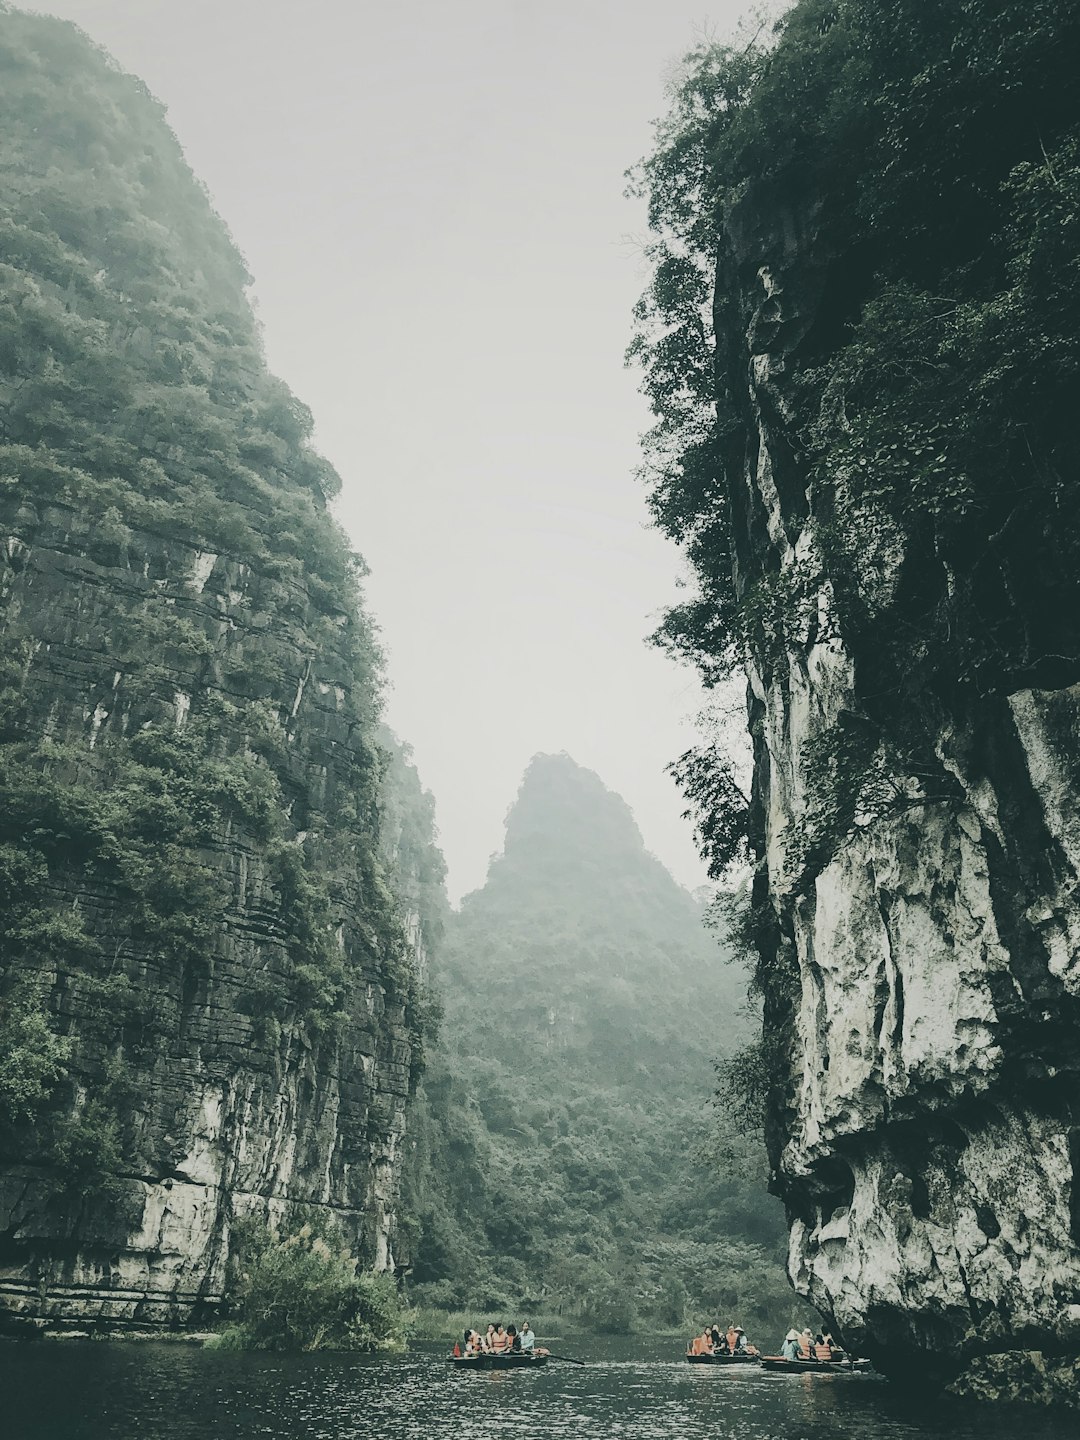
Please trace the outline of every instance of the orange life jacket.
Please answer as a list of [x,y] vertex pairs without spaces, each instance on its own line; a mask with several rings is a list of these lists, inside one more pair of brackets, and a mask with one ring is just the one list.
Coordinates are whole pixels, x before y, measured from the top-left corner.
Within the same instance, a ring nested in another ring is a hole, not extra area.
[[821,1344],[815,1344],[814,1349],[815,1358],[820,1361],[831,1361],[832,1357],[831,1347],[823,1343]]

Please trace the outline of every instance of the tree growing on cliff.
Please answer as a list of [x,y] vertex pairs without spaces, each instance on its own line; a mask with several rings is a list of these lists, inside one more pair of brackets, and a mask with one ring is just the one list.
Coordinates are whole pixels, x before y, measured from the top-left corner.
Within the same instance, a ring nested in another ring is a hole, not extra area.
[[[312,446],[312,415],[266,367],[243,260],[150,93],[71,25],[0,3],[0,469],[0,1163],[32,1164],[55,1195],[69,1197],[72,1234],[83,1221],[75,1196],[113,1168],[132,1178],[169,1176],[194,1082],[227,1086],[239,1072],[270,1093],[294,1063],[318,1084],[341,1082],[356,1147],[366,1155],[376,1127],[359,1076],[401,1108],[418,1079],[428,1010],[409,933],[410,907],[441,884],[428,806],[394,784],[404,767],[395,741],[379,730],[383,659],[362,598],[365,567],[327,508],[339,478]],[[392,1049],[394,1078],[384,1087],[377,1069]],[[422,866],[426,894],[406,893]]]
[[[654,234],[652,282],[637,311],[632,353],[658,422],[646,441],[646,478],[657,523],[683,547],[692,567],[691,595],[662,620],[657,643],[697,664],[707,685],[719,684],[752,654],[766,668],[821,622],[819,599],[827,579],[836,631],[858,661],[855,704],[803,759],[817,789],[801,847],[808,875],[851,828],[899,806],[951,799],[931,742],[943,698],[1072,681],[1080,672],[1080,531],[1075,523],[1080,449],[1071,416],[1080,328],[1080,114],[1073,77],[1080,59],[1080,15],[1065,0],[953,0],[929,7],[917,0],[801,0],[748,52],[704,46],[692,53],[640,177]],[[787,358],[795,412],[788,417],[790,482],[809,496],[814,555],[777,571],[753,538],[762,521],[747,512],[741,477],[757,452],[744,349],[747,323],[732,238],[776,210],[812,217],[815,253],[826,258],[819,318]],[[739,850],[732,837],[751,812],[724,782],[723,757],[706,747],[679,762],[706,858],[718,870]],[[899,574],[900,605],[885,595],[885,575]]]

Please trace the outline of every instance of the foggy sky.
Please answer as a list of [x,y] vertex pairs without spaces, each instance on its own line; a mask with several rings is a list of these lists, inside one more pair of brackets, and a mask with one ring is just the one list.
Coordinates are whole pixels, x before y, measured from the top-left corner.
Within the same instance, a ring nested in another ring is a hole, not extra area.
[[24,6],[73,19],[166,103],[170,122],[250,265],[270,365],[315,412],[318,445],[343,475],[337,514],[373,570],[366,589],[389,659],[388,720],[413,749],[424,784],[433,791],[453,897],[482,883],[489,854],[501,846],[503,817],[533,752],[566,750],[630,802],[648,845],[685,885],[705,879],[665,765],[690,743],[701,697],[694,678],[642,642],[675,592],[677,552],[647,527],[637,439],[650,420],[621,357],[630,335],[630,309],[644,285],[642,209],[623,197],[623,171],[646,152],[674,62],[706,31],[727,35],[746,0],[440,0],[55,0]]

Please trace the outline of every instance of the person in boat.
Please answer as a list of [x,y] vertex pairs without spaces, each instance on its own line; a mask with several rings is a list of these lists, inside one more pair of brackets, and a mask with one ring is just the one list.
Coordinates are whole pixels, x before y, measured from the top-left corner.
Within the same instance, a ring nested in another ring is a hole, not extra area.
[[514,1325],[510,1324],[506,1330],[506,1334],[509,1341],[509,1350],[513,1353],[521,1353],[521,1342],[519,1333]]
[[502,1322],[498,1322],[495,1327],[495,1331],[491,1341],[493,1353],[498,1354],[506,1353],[510,1348],[512,1343],[505,1330]]
[[710,1329],[706,1326],[700,1335],[696,1335],[691,1342],[688,1353],[695,1355],[712,1355],[714,1351]]
[[735,1325],[736,1339],[736,1347],[734,1353],[752,1356],[756,1356],[759,1353],[756,1347],[748,1342],[746,1335],[742,1327]]
[[466,1330],[466,1335],[465,1352],[466,1356],[474,1356],[483,1353],[482,1336],[474,1329]]
[[535,1344],[535,1335],[530,1326],[528,1320],[523,1320],[520,1334],[521,1350],[526,1353],[537,1356],[547,1356],[551,1352],[545,1347]]
[[799,1337],[799,1353],[798,1358],[804,1360],[808,1360],[813,1358],[812,1346],[813,1344],[813,1333],[808,1326],[801,1333]]
[[489,1323],[486,1332],[481,1341],[481,1345],[483,1353],[493,1353],[493,1341],[496,1327],[494,1323]]
[[822,1333],[818,1333],[815,1338],[814,1351],[814,1358],[820,1362],[826,1363],[831,1362],[833,1357],[831,1344],[827,1342],[826,1338]]
[[781,1348],[781,1353],[784,1359],[791,1360],[795,1360],[799,1358],[799,1334],[793,1329],[789,1329]]
[[729,1322],[725,1338],[727,1350],[730,1354],[734,1354],[737,1346],[737,1332],[733,1322]]
[[723,1339],[718,1322],[714,1322],[709,1328],[711,1340],[714,1350],[723,1346]]

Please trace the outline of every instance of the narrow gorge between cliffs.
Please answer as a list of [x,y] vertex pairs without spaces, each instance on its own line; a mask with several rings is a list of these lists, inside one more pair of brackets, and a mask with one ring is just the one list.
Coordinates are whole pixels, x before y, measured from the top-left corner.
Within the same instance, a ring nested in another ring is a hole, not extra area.
[[[1066,0],[780,0],[724,22],[669,68],[650,147],[607,216],[590,230],[620,112],[617,57],[647,47],[662,8],[631,0],[618,36],[593,36],[593,94],[571,62],[600,21],[592,7],[419,4],[415,14],[326,0],[317,20],[272,1],[219,52],[196,6],[188,31],[169,31],[237,127],[213,133],[221,147],[252,147],[244,195],[289,174],[279,228],[257,229],[260,263],[292,276],[292,300],[264,309],[250,266],[178,135],[198,134],[191,92],[146,84],[78,27],[80,7],[122,39],[156,23],[103,0],[63,0],[58,18],[0,2],[0,1427],[18,1440],[90,1440],[164,1432],[286,1435],[302,1420],[314,1433],[395,1439],[453,1426],[465,1440],[515,1436],[1062,1440],[1080,1407],[1080,12]],[[631,387],[650,417],[636,491],[613,435],[638,409],[602,412],[611,214],[632,214]],[[476,1327],[532,1318],[544,1364],[481,1376],[446,1362]],[[273,89],[288,141],[262,147],[243,106]],[[687,1340],[727,1329],[758,1347],[707,1367]],[[651,771],[682,818],[677,842],[651,804]],[[565,86],[589,93],[577,120],[562,122]],[[299,199],[328,185],[331,227]],[[543,194],[544,156],[558,154],[556,190]],[[619,659],[628,628],[641,670]]]

